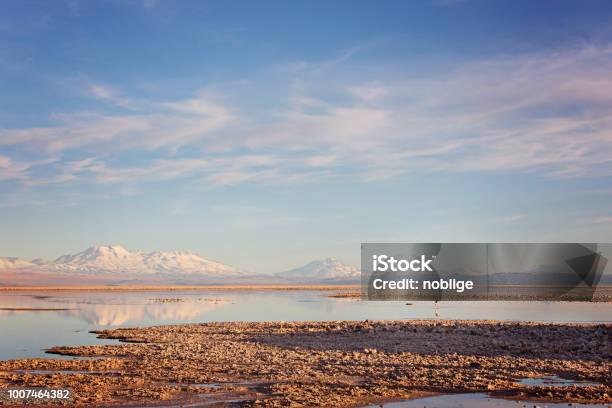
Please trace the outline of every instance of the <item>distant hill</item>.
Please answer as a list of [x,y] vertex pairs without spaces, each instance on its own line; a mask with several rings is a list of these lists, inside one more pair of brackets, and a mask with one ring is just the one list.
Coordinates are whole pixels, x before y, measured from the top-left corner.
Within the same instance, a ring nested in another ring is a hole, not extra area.
[[35,265],[33,262],[26,260],[18,258],[12,257],[6,258],[0,258],[0,270],[5,269],[15,269],[22,268],[31,267]]
[[[534,272],[514,272],[494,273],[489,276],[489,284],[502,285],[549,285],[575,283],[581,282],[579,276],[572,272],[562,271],[557,272],[541,271]],[[612,275],[602,275],[597,283],[601,285],[612,285]]]
[[358,283],[360,280],[360,270],[352,266],[346,264],[334,258],[325,258],[327,259],[313,261],[297,268],[275,274],[276,277],[289,281],[297,283]]

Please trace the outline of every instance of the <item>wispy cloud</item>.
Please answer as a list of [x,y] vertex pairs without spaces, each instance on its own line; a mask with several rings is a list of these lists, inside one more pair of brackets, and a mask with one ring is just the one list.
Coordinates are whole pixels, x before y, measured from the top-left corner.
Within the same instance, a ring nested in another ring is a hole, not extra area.
[[307,74],[310,76],[323,74],[350,60],[352,57],[370,46],[370,44],[364,44],[355,46],[342,50],[338,55],[328,59],[315,61],[308,61],[304,60],[294,61],[287,63],[284,68],[295,74]]
[[30,167],[30,165],[26,163],[17,163],[13,161],[10,157],[4,156],[0,156],[0,180],[23,180],[27,179],[27,171]]
[[[163,102],[153,105],[151,111],[120,114],[108,114],[97,112],[82,112],[53,115],[58,125],[53,127],[0,130],[0,146],[17,146],[27,151],[41,151],[49,153],[76,150],[102,152],[116,152],[135,148],[149,150],[164,147],[174,149],[204,139],[208,133],[221,127],[231,118],[231,112],[226,108],[202,97],[177,102]],[[96,97],[116,101],[116,96],[105,88],[96,88]]]
[[88,89],[91,94],[97,99],[107,101],[117,105],[121,107],[128,108],[133,104],[129,99],[119,96],[116,91],[110,87],[99,84],[90,84]]
[[[55,114],[55,126],[0,130],[0,178],[25,183],[132,183],[188,177],[205,186],[246,183],[295,182],[321,178],[350,177],[358,181],[380,180],[416,172],[525,172],[546,178],[594,177],[612,174],[612,73],[612,47],[585,46],[569,49],[500,57],[468,63],[424,78],[370,78],[358,83],[342,80],[343,65],[359,49],[349,50],[323,64],[303,64],[295,75],[301,82],[299,89],[289,86],[282,96],[288,103],[280,109],[252,110],[239,100],[204,90],[179,100],[139,100],[104,84],[91,84],[89,94],[97,100],[113,104],[120,113],[103,110]],[[326,69],[327,84],[309,82],[308,70]],[[134,163],[119,157],[128,152],[140,158]],[[25,162],[16,158],[31,156],[40,161]]]
[[612,224],[612,216],[598,216],[600,217],[596,217],[589,220],[588,221],[587,223],[592,224]]

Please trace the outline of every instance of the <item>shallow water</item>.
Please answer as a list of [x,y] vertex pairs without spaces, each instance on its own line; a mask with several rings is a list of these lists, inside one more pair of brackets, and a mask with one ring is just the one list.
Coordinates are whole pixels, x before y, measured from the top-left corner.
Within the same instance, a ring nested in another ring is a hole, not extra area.
[[53,346],[64,346],[94,344],[117,344],[115,340],[96,339],[89,331],[105,328],[222,321],[297,321],[404,319],[483,319],[550,322],[582,322],[591,323],[612,321],[612,303],[502,302],[441,302],[436,306],[431,302],[414,302],[407,306],[405,302],[377,301],[368,302],[357,299],[328,297],[329,291],[232,291],[210,290],[174,291],[94,292],[81,291],[9,292],[0,293],[0,359],[32,357],[51,357],[43,351]]
[[519,381],[520,384],[537,387],[555,387],[580,386],[584,387],[591,386],[596,386],[601,385],[596,383],[585,381],[578,381],[567,379],[561,378],[557,376],[544,376],[542,377],[525,378]]
[[572,403],[571,405],[566,402],[560,403],[548,403],[532,401],[515,400],[511,400],[496,398],[492,398],[488,395],[484,393],[470,393],[466,394],[450,394],[409,400],[382,404],[371,405],[365,408],[378,408],[382,407],[387,408],[479,408],[483,407],[492,408],[534,408],[532,407],[549,408],[555,407],[574,408],[586,407],[593,408],[608,408],[609,404],[586,404]]

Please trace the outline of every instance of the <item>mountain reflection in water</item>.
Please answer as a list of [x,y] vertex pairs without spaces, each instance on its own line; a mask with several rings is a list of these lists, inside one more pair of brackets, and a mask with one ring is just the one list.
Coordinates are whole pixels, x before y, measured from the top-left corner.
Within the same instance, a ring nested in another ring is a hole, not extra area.
[[88,301],[71,301],[67,299],[35,296],[29,297],[11,296],[13,297],[0,297],[0,316],[35,312],[45,313],[54,312],[65,317],[74,317],[94,326],[117,326],[132,322],[148,321],[161,322],[165,321],[172,322],[190,321],[221,306],[228,301],[222,299],[189,297],[183,298],[157,298],[143,299],[143,303],[132,303],[128,302],[117,304],[113,302],[109,304],[105,304]]
[[31,357],[50,357],[43,352],[49,347],[94,344],[116,344],[116,341],[98,339],[89,331],[112,327],[136,327],[190,323],[230,321],[312,321],[409,319],[471,319],[558,322],[609,322],[612,315],[612,303],[564,302],[485,302],[439,302],[436,306],[428,301],[403,302],[385,301],[363,301],[359,299],[330,297],[330,291],[287,290],[279,291],[252,290],[248,291],[216,290],[105,291],[75,291],[26,292],[14,291],[0,292],[0,359]]

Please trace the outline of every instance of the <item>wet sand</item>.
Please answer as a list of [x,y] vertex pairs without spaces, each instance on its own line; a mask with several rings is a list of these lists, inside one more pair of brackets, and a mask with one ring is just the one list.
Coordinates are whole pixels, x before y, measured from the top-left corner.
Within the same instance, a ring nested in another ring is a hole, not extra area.
[[[544,324],[489,321],[339,321],[333,322],[211,323],[98,331],[101,337],[123,340],[125,344],[57,348],[52,351],[58,354],[101,358],[73,360],[27,359],[0,362],[0,386],[72,388],[76,403],[87,406],[144,405],[178,406],[184,404],[202,405],[215,402],[220,406],[332,406],[351,407],[440,393],[487,393],[492,396],[513,399],[555,402],[612,403],[612,325]],[[520,383],[524,377],[552,376],[595,383],[587,386],[545,386]]]

